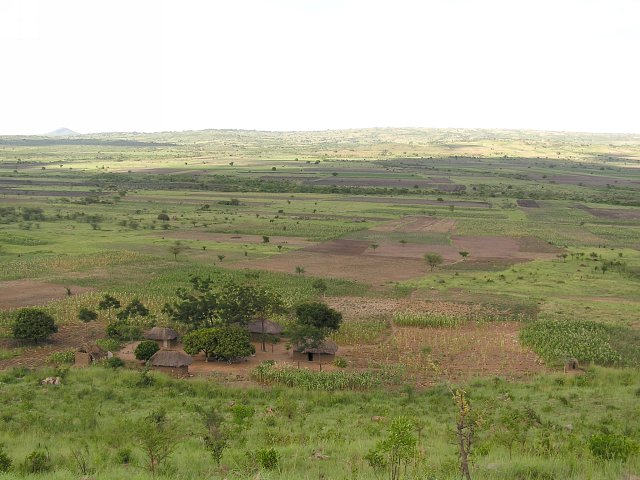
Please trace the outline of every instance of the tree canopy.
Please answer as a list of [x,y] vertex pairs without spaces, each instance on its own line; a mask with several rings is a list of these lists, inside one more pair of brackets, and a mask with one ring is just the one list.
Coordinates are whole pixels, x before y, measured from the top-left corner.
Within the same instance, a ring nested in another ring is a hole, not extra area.
[[258,286],[240,284],[230,279],[223,279],[215,285],[211,278],[191,277],[193,291],[188,292],[184,289],[177,289],[178,300],[172,303],[168,303],[164,306],[163,310],[172,320],[189,326],[192,330],[223,325],[245,325],[259,316],[264,316],[284,310],[283,301],[278,294]]
[[43,310],[38,308],[22,308],[17,311],[12,329],[13,336],[17,339],[30,340],[35,342],[46,339],[53,333],[57,332],[57,328],[53,317]]
[[236,325],[211,328],[200,329],[189,333],[183,337],[183,347],[186,353],[190,355],[196,355],[203,351],[207,360],[211,357],[222,360],[230,360],[248,356],[255,353],[255,349],[251,343],[249,332],[243,327]]

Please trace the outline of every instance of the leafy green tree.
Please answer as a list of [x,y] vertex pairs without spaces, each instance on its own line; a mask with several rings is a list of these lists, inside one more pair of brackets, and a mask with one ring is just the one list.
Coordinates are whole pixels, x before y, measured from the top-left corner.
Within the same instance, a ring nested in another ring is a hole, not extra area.
[[195,330],[183,336],[182,341],[184,351],[190,355],[196,355],[203,351],[207,362],[209,361],[209,357],[213,356],[218,344],[218,328],[206,328]]
[[36,342],[46,339],[52,334],[58,331],[53,317],[43,310],[38,308],[27,307],[19,309],[16,314],[12,329],[13,337],[17,339],[28,340]]
[[189,247],[178,240],[177,240],[173,243],[175,244],[170,245],[168,249],[170,253],[174,255],[174,260],[177,261],[177,255],[189,249]]
[[297,306],[295,310],[297,322],[301,324],[310,325],[322,329],[328,329],[334,331],[339,329],[342,322],[342,314],[328,306],[327,304],[320,302],[307,302]]
[[467,251],[459,251],[459,255],[461,256],[464,261],[469,254],[469,252]]
[[204,352],[207,362],[210,357],[222,360],[231,360],[237,358],[245,357],[255,353],[255,349],[251,343],[249,332],[244,328],[236,325],[219,327],[196,330],[187,334],[183,338],[183,347],[186,353],[192,355],[196,355],[201,352]]
[[166,304],[163,310],[174,321],[186,324],[193,329],[236,324],[245,325],[260,316],[266,316],[283,311],[284,306],[280,296],[276,293],[258,286],[242,284],[229,280],[224,280],[214,287],[212,279],[191,278],[194,288],[194,292],[186,292],[183,288],[177,291],[178,301],[171,304]]
[[105,294],[100,302],[99,301],[98,308],[100,310],[108,310],[108,317],[111,318],[111,309],[120,309],[121,305],[120,301],[114,297],[108,294]]
[[218,344],[215,351],[215,356],[220,359],[229,361],[235,359],[249,356],[255,354],[255,348],[251,343],[250,334],[244,327],[234,326],[219,327],[218,338]]
[[443,263],[443,259],[441,255],[436,253],[427,253],[423,256],[425,261],[430,267],[430,271],[433,271],[434,267],[438,266]]
[[139,343],[134,352],[136,359],[141,360],[148,361],[160,348],[156,341],[151,340],[147,340]]
[[130,323],[128,319],[118,319],[108,324],[106,330],[108,336],[113,339],[123,341],[132,341],[140,339],[142,335],[142,332],[139,326]]
[[287,335],[291,344],[295,346],[296,350],[302,351],[308,348],[317,348],[325,339],[329,332],[327,329],[318,328],[312,325],[296,323],[287,329]]
[[121,311],[116,315],[118,320],[125,320],[137,316],[142,317],[146,317],[149,315],[149,311],[147,307],[137,298],[135,298]]

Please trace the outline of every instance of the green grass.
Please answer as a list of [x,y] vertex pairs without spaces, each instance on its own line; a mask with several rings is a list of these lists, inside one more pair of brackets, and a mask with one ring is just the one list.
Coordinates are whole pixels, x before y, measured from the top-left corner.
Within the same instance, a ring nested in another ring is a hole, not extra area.
[[[405,388],[391,394],[380,390],[330,392],[281,387],[261,388],[229,388],[207,380],[173,380],[152,372],[152,382],[141,382],[141,373],[92,367],[63,374],[61,386],[39,386],[40,379],[56,374],[56,370],[15,371],[0,373],[1,441],[17,468],[2,478],[43,478],[43,475],[22,476],[19,467],[31,450],[47,448],[54,466],[45,478],[62,479],[81,477],[72,451],[87,446],[89,464],[97,477],[108,480],[121,478],[152,479],[145,467],[145,456],[136,436],[137,421],[162,406],[166,412],[174,435],[172,454],[160,470],[160,478],[220,478],[239,479],[255,477],[260,469],[253,459],[257,449],[273,447],[280,455],[280,469],[259,474],[264,478],[289,480],[327,478],[369,479],[377,476],[363,457],[387,434],[390,421],[404,415],[415,425],[411,434],[418,439],[419,452],[408,473],[418,478],[458,479],[453,432],[455,407],[447,389],[441,386],[420,393]],[[628,464],[594,458],[586,445],[592,435],[616,430],[633,439],[640,431],[637,409],[637,370],[594,370],[580,377],[544,376],[522,384],[512,384],[499,379],[476,380],[465,386],[473,408],[484,420],[475,437],[476,454],[472,469],[473,478],[488,480],[511,480],[515,478],[536,478],[612,480],[622,478],[623,471],[637,472],[640,465],[636,457]],[[233,433],[221,459],[224,470],[219,470],[204,447],[205,426],[198,411],[212,408],[223,417],[223,425]],[[525,411],[540,418],[541,424],[534,423],[509,450],[506,445],[509,431],[505,418]],[[118,463],[125,449],[130,452],[131,465]],[[311,457],[317,450],[326,457],[321,461]],[[242,406],[244,420],[235,413]]]

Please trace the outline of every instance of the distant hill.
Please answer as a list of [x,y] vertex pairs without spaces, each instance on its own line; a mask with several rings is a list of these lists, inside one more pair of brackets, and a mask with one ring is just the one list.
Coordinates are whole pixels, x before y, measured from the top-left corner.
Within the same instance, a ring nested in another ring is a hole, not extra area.
[[80,135],[80,134],[65,127],[63,127],[48,133],[47,132],[46,136],[54,137],[65,136],[75,136]]

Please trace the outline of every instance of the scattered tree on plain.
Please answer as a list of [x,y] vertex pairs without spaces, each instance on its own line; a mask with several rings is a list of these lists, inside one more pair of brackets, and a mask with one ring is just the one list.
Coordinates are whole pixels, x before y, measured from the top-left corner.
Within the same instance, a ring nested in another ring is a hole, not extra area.
[[443,259],[441,255],[436,253],[427,253],[423,256],[425,261],[430,267],[430,271],[433,271],[434,267],[438,266],[443,263]]
[[42,309],[28,307],[19,309],[16,314],[12,329],[13,337],[17,339],[26,340],[37,342],[45,339],[58,330],[55,324],[54,318]]

